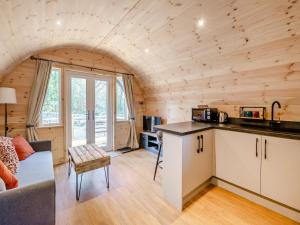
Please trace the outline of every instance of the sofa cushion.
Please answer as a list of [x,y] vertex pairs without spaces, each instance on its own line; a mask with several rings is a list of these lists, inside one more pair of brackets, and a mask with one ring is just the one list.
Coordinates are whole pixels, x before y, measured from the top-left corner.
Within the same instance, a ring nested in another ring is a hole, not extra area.
[[50,180],[54,180],[53,166],[52,161],[52,153],[49,151],[45,151],[41,152],[37,152],[28,157],[26,160],[20,161],[20,167],[19,171],[16,175],[16,176],[19,181],[19,187],[22,187],[37,183],[38,183]]
[[23,160],[30,156],[30,155],[34,153],[34,151],[32,147],[30,145],[25,139],[25,138],[19,135],[12,139],[12,143],[14,144],[15,149],[18,156],[19,160]]
[[0,137],[0,159],[9,170],[14,174],[16,173],[19,167],[19,160],[14,146],[11,140],[11,138],[7,137]]
[[4,182],[7,189],[9,189],[16,188],[18,185],[18,181],[17,179],[5,165],[0,159],[0,177]]

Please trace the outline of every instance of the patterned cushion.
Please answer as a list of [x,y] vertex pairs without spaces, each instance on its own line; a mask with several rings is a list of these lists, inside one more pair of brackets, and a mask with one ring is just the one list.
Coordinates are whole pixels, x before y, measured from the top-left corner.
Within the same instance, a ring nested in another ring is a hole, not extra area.
[[4,182],[0,177],[0,192],[7,190],[6,189],[6,187]]
[[11,138],[7,137],[0,137],[0,159],[9,170],[14,174],[16,173],[18,168],[19,168],[19,160],[14,146],[11,140]]

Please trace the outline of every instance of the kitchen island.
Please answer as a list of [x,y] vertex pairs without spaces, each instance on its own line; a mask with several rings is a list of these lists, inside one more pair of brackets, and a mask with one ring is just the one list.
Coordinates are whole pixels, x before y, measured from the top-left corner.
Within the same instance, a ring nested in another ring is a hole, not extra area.
[[184,122],[157,126],[156,129],[163,132],[163,149],[164,153],[163,160],[164,162],[162,174],[162,186],[164,198],[180,211],[182,211],[186,202],[196,195],[206,186],[211,183],[216,184],[285,215],[295,220],[300,221],[300,179],[299,175],[300,167],[300,133],[293,130],[274,130],[268,127],[256,127],[239,124],[222,124],[191,122]]

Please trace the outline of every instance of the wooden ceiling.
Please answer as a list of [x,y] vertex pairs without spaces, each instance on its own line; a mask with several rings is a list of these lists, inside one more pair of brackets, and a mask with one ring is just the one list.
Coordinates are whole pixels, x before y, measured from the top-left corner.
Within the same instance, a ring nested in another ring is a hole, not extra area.
[[[80,45],[92,51],[100,50],[109,52],[120,58],[138,73],[138,78],[145,90],[162,87],[179,82],[188,82],[196,79],[231,74],[279,65],[283,65],[292,62],[300,62],[300,4],[298,0],[163,0],[33,0],[0,0],[0,75],[5,75],[18,63],[33,54],[44,49],[72,45]],[[203,20],[204,26],[198,26],[198,20]]]

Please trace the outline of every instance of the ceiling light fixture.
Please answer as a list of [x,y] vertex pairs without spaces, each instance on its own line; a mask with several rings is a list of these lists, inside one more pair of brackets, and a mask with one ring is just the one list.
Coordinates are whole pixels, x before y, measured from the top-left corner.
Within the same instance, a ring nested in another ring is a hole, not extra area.
[[149,49],[147,48],[143,51],[145,51],[145,53],[149,53]]
[[197,23],[198,27],[203,27],[205,23],[203,19],[199,19]]
[[57,20],[56,24],[59,25],[61,25],[61,21],[59,20]]

